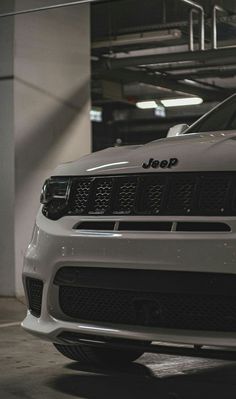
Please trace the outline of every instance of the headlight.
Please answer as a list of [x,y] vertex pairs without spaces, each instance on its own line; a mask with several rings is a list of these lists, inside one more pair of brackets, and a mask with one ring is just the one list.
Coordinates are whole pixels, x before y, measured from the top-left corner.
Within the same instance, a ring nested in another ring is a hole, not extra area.
[[69,178],[64,178],[57,177],[46,180],[43,186],[40,199],[41,204],[43,204],[43,213],[48,219],[56,220],[63,216],[67,209],[71,183]]

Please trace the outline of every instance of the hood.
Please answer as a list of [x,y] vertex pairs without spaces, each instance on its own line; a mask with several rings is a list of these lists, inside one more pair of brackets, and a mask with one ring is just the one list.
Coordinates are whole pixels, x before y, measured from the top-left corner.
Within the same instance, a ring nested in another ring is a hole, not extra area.
[[[153,141],[145,145],[137,146],[115,147],[94,153],[83,157],[79,160],[63,164],[57,167],[53,174],[54,176],[65,175],[69,176],[78,175],[99,175],[112,174],[135,173],[150,173],[157,172],[166,173],[171,172],[206,171],[232,171],[236,170],[236,131],[201,133],[185,135]],[[167,161],[161,164],[164,167],[160,167],[160,161]],[[144,168],[143,163],[150,167]],[[176,159],[176,161],[170,162],[171,159]]]

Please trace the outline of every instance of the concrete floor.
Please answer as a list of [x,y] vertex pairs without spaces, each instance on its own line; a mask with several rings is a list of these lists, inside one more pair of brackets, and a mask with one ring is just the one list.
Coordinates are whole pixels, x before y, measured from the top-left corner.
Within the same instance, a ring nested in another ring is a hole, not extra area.
[[25,310],[24,305],[12,299],[0,299],[0,398],[9,399],[52,399],[80,398],[87,399],[171,399],[195,399],[204,398],[225,399],[236,398],[236,361],[210,360],[205,359],[146,354],[129,368],[115,371],[107,370],[86,369],[77,363],[65,358],[56,351],[50,343],[41,341],[27,334],[16,323],[24,318]]

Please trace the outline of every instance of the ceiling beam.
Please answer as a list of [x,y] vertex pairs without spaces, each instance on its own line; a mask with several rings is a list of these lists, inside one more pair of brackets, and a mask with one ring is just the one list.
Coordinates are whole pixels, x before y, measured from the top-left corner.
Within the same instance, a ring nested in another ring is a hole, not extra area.
[[133,82],[144,83],[153,86],[163,87],[171,90],[175,92],[180,92],[188,94],[193,95],[199,96],[208,101],[217,99],[221,100],[225,98],[233,92],[227,90],[211,87],[211,88],[196,84],[189,84],[182,82],[178,82],[175,78],[164,76],[159,76],[155,74],[149,74],[144,71],[137,71],[121,69],[122,70],[117,70],[108,72],[103,76],[108,80],[125,83],[135,83]]
[[173,74],[171,76],[176,79],[180,80],[187,79],[193,79],[212,78],[216,77],[221,78],[233,77],[236,76],[236,66],[228,67],[222,66],[218,66],[216,67],[208,67],[200,69],[196,69],[195,71],[195,68],[189,69],[191,68],[186,68],[186,70],[179,73]]
[[160,71],[164,72],[175,71],[179,71],[189,69],[195,69],[199,70],[203,69],[207,67],[212,67],[212,68],[216,67],[229,66],[234,66],[236,63],[235,59],[231,58],[230,59],[226,59],[222,58],[224,59],[211,60],[207,60],[203,62],[199,63],[201,62],[196,61],[189,63],[184,62],[176,63],[158,64],[152,65],[148,65],[147,68],[151,71]]
[[181,65],[184,62],[196,62],[208,65],[209,62],[222,62],[223,59],[225,66],[228,62],[235,63],[236,55],[236,47],[232,47],[230,48],[223,48],[215,50],[196,51],[190,52],[191,51],[183,52],[170,52],[166,53],[149,55],[119,58],[115,58],[103,59],[94,63],[94,73],[99,73],[105,70],[112,70],[135,66],[146,65],[144,66],[155,64],[155,65],[176,63]]

